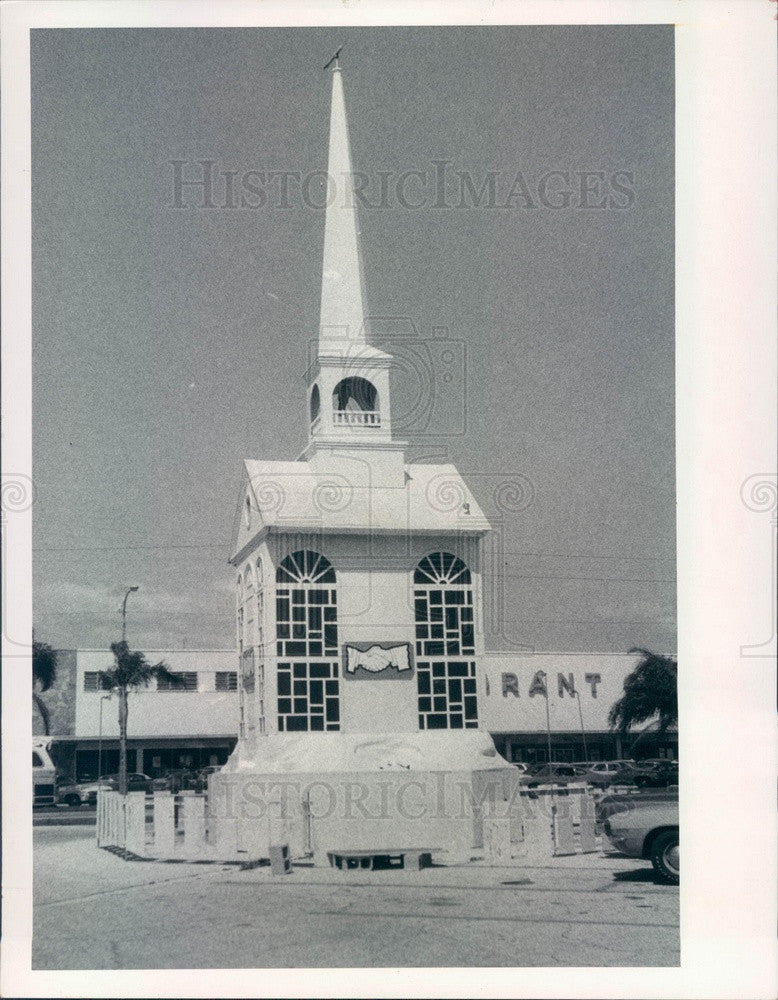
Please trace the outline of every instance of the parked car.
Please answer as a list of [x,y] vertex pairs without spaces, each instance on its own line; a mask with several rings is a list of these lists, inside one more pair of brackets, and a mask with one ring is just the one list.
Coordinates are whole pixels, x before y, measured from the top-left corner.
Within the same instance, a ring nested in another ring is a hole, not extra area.
[[604,788],[614,784],[634,784],[635,770],[634,762],[623,760],[608,761],[597,762],[589,766],[589,769],[584,772],[584,780],[588,783],[600,788]]
[[101,782],[95,779],[76,782],[61,778],[57,787],[57,801],[73,808],[77,808],[85,804],[90,805],[96,805],[98,787],[109,789],[112,787],[106,778]]
[[607,792],[595,805],[595,816],[598,827],[602,828],[605,819],[614,813],[628,810],[646,802],[652,803],[661,802],[678,802],[678,789],[667,788],[655,789],[641,789],[634,787],[617,792]]
[[[108,790],[119,790],[119,774],[105,775],[100,779],[89,780],[80,782],[60,781],[57,790],[57,798],[59,802],[75,808],[85,804],[92,805],[96,804],[98,789],[102,787]],[[127,773],[127,788],[128,792],[142,791],[147,792],[151,790],[152,784],[151,780],[147,775],[138,773]]]
[[535,787],[545,784],[556,784],[565,785],[573,783],[579,783],[584,781],[583,770],[570,764],[552,764],[536,765],[528,770],[528,772],[520,776],[520,783],[527,787]]
[[626,856],[651,860],[656,876],[662,882],[678,885],[680,875],[678,802],[637,799],[630,808],[610,814],[604,821],[603,828],[605,835],[615,849]]
[[197,784],[197,774],[192,770],[183,768],[167,770],[163,778],[154,779],[153,786],[155,790],[164,790],[176,793],[180,791],[195,789]]
[[678,761],[662,760],[649,770],[636,774],[634,779],[637,786],[643,788],[660,788],[678,784],[679,776]]
[[51,805],[57,803],[56,778],[56,771],[54,763],[50,755],[51,739],[47,737],[33,737],[32,760],[33,786],[33,805]]
[[207,790],[208,786],[208,780],[211,774],[215,773],[221,770],[222,765],[210,765],[200,769],[196,774],[195,783],[195,790],[199,792],[203,792]]
[[[147,774],[129,772],[127,775],[127,792],[143,791],[149,793],[152,789],[152,780]],[[119,778],[118,774],[112,774],[104,777],[102,780],[109,783],[109,787],[113,790],[118,790],[119,786]]]

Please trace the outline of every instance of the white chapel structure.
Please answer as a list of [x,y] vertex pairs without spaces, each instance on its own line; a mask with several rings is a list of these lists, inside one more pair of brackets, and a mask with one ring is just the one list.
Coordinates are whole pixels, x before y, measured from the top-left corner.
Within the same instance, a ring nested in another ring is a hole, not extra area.
[[[507,800],[518,775],[498,753],[482,722],[479,700],[484,698],[481,543],[490,525],[454,465],[408,463],[405,443],[393,437],[389,374],[392,357],[369,344],[368,315],[356,206],[350,189],[352,169],[341,68],[333,67],[328,171],[340,190],[326,212],[318,350],[307,374],[308,441],[298,458],[288,461],[246,460],[231,546],[231,562],[236,570],[239,667],[239,739],[227,765],[211,779],[212,809],[218,823],[234,824],[238,848],[263,853],[270,842],[284,837],[296,851],[310,850],[319,864],[335,849],[430,848],[465,856],[482,841],[482,810],[475,804],[488,792]],[[456,506],[439,498],[462,498]]]

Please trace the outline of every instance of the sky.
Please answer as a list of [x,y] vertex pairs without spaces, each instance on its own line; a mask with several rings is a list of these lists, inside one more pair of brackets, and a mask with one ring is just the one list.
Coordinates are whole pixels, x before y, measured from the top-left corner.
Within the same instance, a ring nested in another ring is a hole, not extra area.
[[[234,573],[227,561],[243,458],[294,459],[308,440],[304,373],[311,342],[317,337],[324,228],[321,175],[326,168],[330,78],[322,67],[340,44],[353,163],[366,179],[366,203],[358,208],[373,344],[394,354],[393,414],[417,459],[453,461],[494,524],[489,648],[584,651],[675,650],[673,38],[671,26],[551,27],[35,30],[31,40],[32,91],[34,602],[35,636],[57,647],[105,647],[119,635],[121,599],[129,585],[128,639],[147,648],[227,648],[234,643]],[[213,163],[213,207],[202,207],[202,188],[175,185],[202,176],[202,160]],[[286,202],[270,172],[291,174]],[[444,193],[434,184],[445,160]]]

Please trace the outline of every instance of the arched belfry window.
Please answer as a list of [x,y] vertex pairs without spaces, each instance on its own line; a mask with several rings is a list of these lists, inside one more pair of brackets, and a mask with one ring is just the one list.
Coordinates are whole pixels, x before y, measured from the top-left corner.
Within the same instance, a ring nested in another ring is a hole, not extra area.
[[416,635],[416,655],[419,721],[420,729],[450,729],[477,728],[478,722],[475,662],[473,599],[470,571],[463,561],[450,553],[436,552],[422,558],[414,571],[414,588]]
[[374,385],[366,379],[358,376],[351,376],[340,381],[333,391],[333,418],[336,426],[353,426],[380,427],[380,409],[378,393]]
[[301,550],[287,556],[279,565],[276,576],[276,620],[278,671],[278,732],[309,731],[331,731],[340,729],[339,698],[339,666],[336,581],[335,570],[326,558],[314,551]]
[[313,426],[318,420],[320,413],[320,393],[318,385],[314,384],[310,397],[310,421]]

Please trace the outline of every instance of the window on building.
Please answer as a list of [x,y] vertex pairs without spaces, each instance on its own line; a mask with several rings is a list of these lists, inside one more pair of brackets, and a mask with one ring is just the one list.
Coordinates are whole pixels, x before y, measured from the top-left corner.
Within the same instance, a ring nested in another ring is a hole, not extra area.
[[244,597],[242,575],[239,574],[237,580],[236,609],[237,623],[237,638],[239,651],[242,652],[244,644],[243,640],[244,636],[244,629],[243,625],[244,619],[243,603]]
[[241,662],[242,688],[244,692],[253,693],[255,689],[255,658],[253,649],[248,649],[243,651]]
[[247,649],[255,646],[255,619],[256,607],[254,593],[254,585],[253,572],[250,564],[247,564],[244,571],[244,600],[241,614],[243,625],[243,648]]
[[172,672],[179,682],[177,684],[173,681],[163,677],[157,677],[157,691],[177,691],[196,692],[198,689],[198,676],[197,672]]
[[301,731],[335,731],[340,729],[339,681],[336,581],[335,571],[329,561],[318,553],[306,550],[296,552],[283,560],[277,571],[276,616],[278,671],[278,727],[280,732]]
[[261,559],[258,559],[256,565],[256,605],[257,627],[257,644],[259,648],[260,658],[263,654],[263,651],[265,639],[264,634],[264,601],[263,578],[263,572]]
[[217,671],[215,677],[215,689],[218,691],[237,691],[237,671]]
[[96,691],[104,691],[112,689],[108,678],[102,671],[86,671],[84,674],[84,685],[83,689],[85,692]]
[[419,719],[420,729],[448,729],[477,728],[478,721],[475,665],[473,602],[470,571],[461,559],[449,553],[436,552],[421,560],[414,573],[414,589],[416,632],[416,655]]

